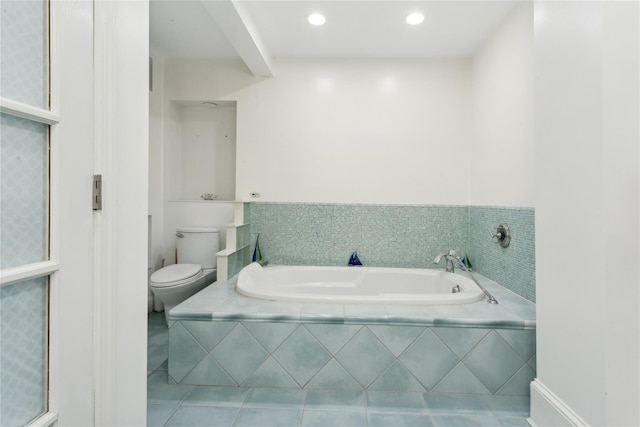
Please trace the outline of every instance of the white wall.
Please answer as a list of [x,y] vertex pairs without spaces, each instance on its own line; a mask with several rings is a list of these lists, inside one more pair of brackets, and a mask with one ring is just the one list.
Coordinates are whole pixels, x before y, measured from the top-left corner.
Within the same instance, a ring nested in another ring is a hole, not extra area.
[[472,90],[472,143],[469,150],[470,172],[470,205],[534,207],[535,197],[533,119],[534,115],[533,18],[533,2],[521,2],[473,58],[471,68]]
[[236,198],[250,201],[249,193],[260,193],[262,201],[437,204],[468,204],[468,169],[470,93],[469,62],[460,60],[438,61],[405,60],[399,61],[353,60],[275,60],[274,67],[276,77],[271,80],[250,76],[241,63],[230,61],[166,61],[166,100],[237,100],[237,169]]
[[163,96],[164,74],[163,58],[151,51],[153,62],[153,90],[149,94],[149,192],[148,213],[151,217],[150,249],[148,266],[154,271],[161,266],[163,254],[163,239],[164,203],[163,188],[164,184],[163,173],[163,152],[162,147],[164,135],[164,100]]
[[539,425],[548,425],[554,413],[571,413],[593,426],[640,425],[639,359],[639,245],[638,90],[638,4],[634,2],[535,2],[535,120],[537,197],[536,210],[537,328],[537,381],[556,396],[547,404],[532,392],[532,420]]
[[226,225],[233,221],[233,204],[223,202],[185,201],[181,202],[174,199],[182,192],[182,180],[173,178],[181,174],[181,151],[179,146],[173,142],[180,140],[180,114],[178,107],[165,95],[167,82],[164,69],[165,59],[152,52],[154,63],[154,87],[149,96],[150,111],[149,134],[149,196],[148,213],[152,216],[150,260],[149,267],[154,271],[165,265],[175,264],[175,231],[178,226],[197,226],[218,228],[221,232],[221,248],[225,248]]
[[217,200],[235,201],[236,129],[236,105],[226,105],[220,101],[218,108],[210,108],[198,102],[172,104],[171,110],[177,112],[177,117],[169,122],[179,126],[175,133],[176,139],[167,139],[166,144],[176,145],[169,150],[178,153],[178,157],[173,157],[169,160],[176,165],[166,172],[173,170],[175,175],[166,174],[165,179],[179,182],[179,194],[168,193],[168,200],[200,200],[204,193],[214,194]]

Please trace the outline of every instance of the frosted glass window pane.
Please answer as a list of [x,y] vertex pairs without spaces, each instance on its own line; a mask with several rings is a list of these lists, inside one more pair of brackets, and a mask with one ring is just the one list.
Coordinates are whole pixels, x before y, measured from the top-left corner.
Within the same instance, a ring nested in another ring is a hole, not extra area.
[[3,269],[47,260],[48,176],[48,126],[24,119],[2,114],[0,118],[0,266]]
[[1,0],[0,5],[0,96],[41,108],[48,108],[48,4],[42,0]]
[[48,277],[28,280],[0,287],[0,361],[2,368],[0,372],[0,425],[4,427],[22,426],[47,411],[47,389]]

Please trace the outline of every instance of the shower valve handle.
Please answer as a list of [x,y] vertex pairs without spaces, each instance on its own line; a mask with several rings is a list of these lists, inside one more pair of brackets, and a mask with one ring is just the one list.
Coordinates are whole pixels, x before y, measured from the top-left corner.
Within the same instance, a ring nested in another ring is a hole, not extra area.
[[506,248],[510,245],[511,235],[510,230],[507,224],[504,223],[499,225],[496,229],[496,233],[493,233],[489,227],[488,230],[491,238],[496,238],[501,247]]

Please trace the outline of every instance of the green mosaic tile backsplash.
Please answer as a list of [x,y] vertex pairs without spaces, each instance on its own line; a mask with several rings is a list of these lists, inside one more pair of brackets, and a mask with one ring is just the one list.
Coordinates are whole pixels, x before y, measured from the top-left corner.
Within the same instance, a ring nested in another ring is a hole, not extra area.
[[[469,229],[470,249],[469,256],[475,270],[529,300],[535,303],[535,217],[533,208],[514,208],[475,206],[471,206]],[[508,248],[502,248],[495,240],[490,238],[487,228],[492,228],[495,234],[495,228],[501,223],[505,223],[509,226],[511,234],[511,242]]]
[[[289,203],[251,203],[245,214],[251,228],[251,252],[258,232],[263,256],[272,264],[297,265],[346,265],[352,252],[356,249],[361,262],[367,266],[434,268],[433,259],[440,253],[453,249],[462,254],[468,254],[476,270],[531,301],[535,301],[534,216],[532,208],[505,208],[435,205],[384,205]],[[503,221],[511,227],[513,235],[511,247],[503,249],[488,236],[487,227],[495,227]]]

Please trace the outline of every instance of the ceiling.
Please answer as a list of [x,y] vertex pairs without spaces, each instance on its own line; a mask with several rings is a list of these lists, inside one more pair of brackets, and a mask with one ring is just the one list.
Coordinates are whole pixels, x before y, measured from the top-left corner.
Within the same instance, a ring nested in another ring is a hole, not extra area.
[[[247,61],[247,53],[255,56],[248,59],[262,59],[268,70],[270,59],[278,58],[445,58],[470,56],[478,49],[513,8],[517,1],[458,1],[342,0],[338,1],[320,0],[152,0],[150,8],[150,28],[151,48],[155,53],[168,58],[209,58],[222,59],[239,58]],[[326,15],[327,23],[321,27],[314,27],[305,20],[312,11]],[[407,15],[416,11],[423,12],[426,21],[416,26],[409,26],[403,21]]]

